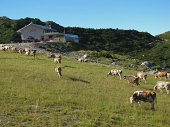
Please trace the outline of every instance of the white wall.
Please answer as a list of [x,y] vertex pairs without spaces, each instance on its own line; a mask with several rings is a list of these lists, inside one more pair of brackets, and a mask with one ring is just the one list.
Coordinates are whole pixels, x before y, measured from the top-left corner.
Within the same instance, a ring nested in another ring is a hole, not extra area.
[[27,27],[22,30],[21,31],[21,36],[22,40],[26,40],[25,39],[29,37],[27,36],[31,36],[35,38],[40,40],[41,38],[42,35],[43,37],[43,29],[40,28],[32,25],[31,25]]

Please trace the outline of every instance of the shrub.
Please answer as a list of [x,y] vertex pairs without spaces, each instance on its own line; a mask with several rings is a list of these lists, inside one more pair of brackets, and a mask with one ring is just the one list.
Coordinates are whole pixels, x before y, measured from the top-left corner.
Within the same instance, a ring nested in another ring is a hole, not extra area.
[[111,54],[108,52],[92,52],[91,55],[93,57],[102,57],[109,58],[113,58]]

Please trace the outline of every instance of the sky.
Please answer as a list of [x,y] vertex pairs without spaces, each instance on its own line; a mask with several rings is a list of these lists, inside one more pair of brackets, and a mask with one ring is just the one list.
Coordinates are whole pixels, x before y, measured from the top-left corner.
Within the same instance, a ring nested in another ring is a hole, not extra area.
[[105,29],[110,28],[114,29],[131,30],[136,30],[140,32],[147,32],[154,36],[170,31],[170,0],[0,0],[0,17],[5,16],[11,19],[17,20],[23,18],[29,17],[30,18],[37,18],[44,22],[48,21],[52,21],[64,27],[78,27],[82,28]]

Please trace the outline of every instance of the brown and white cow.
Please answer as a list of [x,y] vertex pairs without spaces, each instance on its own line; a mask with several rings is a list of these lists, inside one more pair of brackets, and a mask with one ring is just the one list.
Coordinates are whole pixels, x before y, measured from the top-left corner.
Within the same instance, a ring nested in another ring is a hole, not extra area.
[[61,70],[62,71],[61,67],[56,66],[55,71],[60,79],[61,75],[62,76]]
[[55,64],[60,63],[61,65],[61,58],[54,58],[54,63],[57,63]]
[[141,101],[148,102],[152,103],[151,104],[151,109],[154,109],[154,102],[156,98],[156,93],[155,92],[147,91],[135,91],[130,98],[130,104],[133,104],[131,103],[136,102],[140,105],[141,105]]
[[143,72],[137,72],[136,77],[139,77],[140,81],[142,80],[140,79],[144,80],[144,81],[146,85],[147,78],[147,74]]
[[31,50],[33,51],[29,50],[28,51],[27,50],[25,54],[28,56],[33,56],[33,58],[35,58],[36,52],[36,50]]
[[155,74],[155,78],[159,78],[158,77],[161,79],[163,77],[165,77],[165,81],[167,78],[167,72],[159,72]]
[[13,50],[11,51],[16,52],[17,50],[17,48],[13,46],[10,46],[10,50]]
[[57,54],[58,55],[55,55],[54,59],[54,63],[57,63],[55,64],[60,63],[61,65],[61,55]]
[[162,81],[157,81],[156,85],[154,86],[153,90],[157,90],[158,89],[162,92],[163,92],[162,89],[166,89],[167,94],[169,94],[170,86],[170,82]]
[[106,75],[107,78],[110,74],[111,75],[116,76],[117,74],[120,78],[121,81],[122,77],[122,70],[118,70],[116,69],[114,70],[110,70]]
[[133,84],[138,85],[136,86],[140,85],[139,82],[139,77],[133,76],[126,76],[125,74],[124,79],[126,79],[128,82],[128,84],[132,84],[133,87]]
[[21,47],[18,51],[21,56],[25,51],[26,50],[22,48]]

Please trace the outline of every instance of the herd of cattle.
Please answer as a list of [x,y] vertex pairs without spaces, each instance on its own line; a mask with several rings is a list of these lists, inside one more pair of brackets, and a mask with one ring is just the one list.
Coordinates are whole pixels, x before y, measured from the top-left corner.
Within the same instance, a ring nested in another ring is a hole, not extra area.
[[[164,81],[157,81],[156,84],[153,89],[154,90],[154,91],[135,91],[131,96],[130,99],[130,104],[134,103],[132,102],[137,102],[140,106],[141,102],[141,101],[148,102],[152,103],[151,104],[151,109],[154,109],[154,102],[156,98],[156,92],[153,92],[157,90],[160,90],[162,93],[162,89],[165,89],[167,93],[168,94],[169,94],[170,86],[170,82]],[[139,81],[144,80],[144,81],[146,85],[147,79],[147,74],[144,72],[137,72],[136,75],[129,75],[131,76],[124,75],[124,79],[127,80],[128,84],[132,84],[133,87],[133,84],[137,86],[140,85],[139,82]],[[122,70],[120,70],[114,69],[116,70],[110,70],[106,75],[107,78],[109,75],[116,76],[116,75],[120,77],[120,81],[122,78]],[[155,74],[155,78],[165,78],[166,81],[167,79],[170,75],[170,73],[164,72],[158,72]]]
[[[25,54],[27,56],[33,56],[31,57],[35,58],[36,52],[38,50],[34,49],[26,48],[22,48],[16,49],[18,48],[12,45],[7,46],[9,45],[2,45],[0,48],[0,50],[4,51],[7,52],[5,51],[19,52],[20,55]],[[55,54],[47,54],[47,58],[53,58],[55,64],[56,63],[57,65],[57,63],[61,64],[61,55]],[[56,66],[55,69],[54,69],[60,79],[61,75],[62,77],[62,72],[60,71],[62,71],[60,66]]]
[[[132,102],[137,102],[140,106],[141,102],[141,101],[148,102],[152,103],[151,104],[151,109],[154,109],[154,102],[156,98],[156,92],[148,91],[136,91],[131,95],[130,100],[130,104],[134,103]],[[127,80],[128,84],[132,84],[130,85],[133,86],[133,84],[137,86],[140,85],[139,82],[139,81],[144,80],[144,81],[146,85],[147,79],[147,74],[144,72],[137,72],[136,75],[124,75],[123,79]],[[3,46],[2,45],[1,50],[6,51],[11,51],[16,52],[18,51],[20,55],[24,54],[28,56],[33,56],[31,57],[35,58],[36,52],[36,50],[32,50],[28,48],[19,48],[17,51],[17,48],[13,46]],[[157,82],[153,89],[154,91],[159,90],[162,92],[162,89],[165,89],[167,93],[168,94],[169,94],[170,86],[170,82],[164,81],[157,81]],[[121,70],[113,69],[115,70],[110,70],[106,75],[107,78],[110,75],[115,76],[119,76],[120,80],[122,80],[122,70]],[[61,64],[61,55],[49,54],[47,54],[47,58],[53,58],[54,62],[54,63],[58,64],[57,63]],[[162,78],[164,77],[166,81],[169,76],[170,78],[170,73],[164,72],[158,72],[155,74],[155,78]],[[60,66],[56,66],[55,69],[54,69],[60,79],[61,75],[62,77],[62,70]],[[85,58],[83,58],[81,59],[85,60]],[[77,60],[81,62],[83,62],[79,60],[79,59]]]

